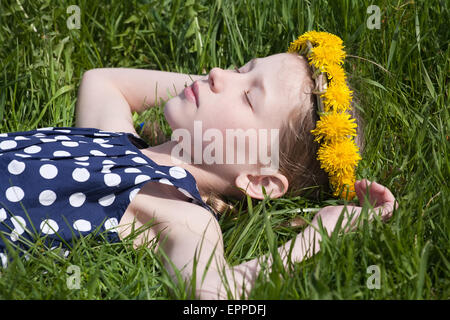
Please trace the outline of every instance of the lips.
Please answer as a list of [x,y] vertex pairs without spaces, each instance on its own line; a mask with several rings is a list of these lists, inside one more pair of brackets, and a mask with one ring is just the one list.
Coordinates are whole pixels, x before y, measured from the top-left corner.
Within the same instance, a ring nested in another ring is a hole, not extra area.
[[191,87],[187,87],[184,89],[184,93],[187,99],[192,102],[198,107],[198,84],[196,80]]

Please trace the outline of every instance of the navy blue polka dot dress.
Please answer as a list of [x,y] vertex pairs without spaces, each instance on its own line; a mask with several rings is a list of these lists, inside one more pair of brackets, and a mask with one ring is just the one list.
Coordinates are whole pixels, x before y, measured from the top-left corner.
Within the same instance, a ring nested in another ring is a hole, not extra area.
[[73,239],[94,232],[102,233],[111,242],[119,241],[116,227],[129,204],[145,183],[152,181],[172,185],[189,198],[191,202],[201,206],[209,211],[217,218],[213,210],[201,200],[195,179],[189,172],[178,166],[159,166],[139,150],[149,146],[143,140],[130,133],[104,131],[92,128],[56,127],[22,132],[0,133],[0,262],[6,263],[5,241],[9,241],[15,247],[26,249],[28,243],[36,241],[36,237],[43,239],[48,246],[70,246]]

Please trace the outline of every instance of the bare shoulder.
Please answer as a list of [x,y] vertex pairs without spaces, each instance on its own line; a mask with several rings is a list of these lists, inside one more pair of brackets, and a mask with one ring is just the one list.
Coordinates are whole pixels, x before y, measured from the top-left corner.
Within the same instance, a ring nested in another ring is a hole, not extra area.
[[132,231],[142,227],[148,227],[146,232],[143,232],[134,242],[136,246],[151,238],[155,237],[159,232],[182,228],[187,228],[192,231],[200,233],[204,232],[221,233],[218,223],[214,216],[206,209],[198,205],[188,202],[189,198],[184,195],[173,186],[168,185],[155,182],[147,182],[133,199],[124,214],[119,224],[119,236],[122,239],[130,235]]

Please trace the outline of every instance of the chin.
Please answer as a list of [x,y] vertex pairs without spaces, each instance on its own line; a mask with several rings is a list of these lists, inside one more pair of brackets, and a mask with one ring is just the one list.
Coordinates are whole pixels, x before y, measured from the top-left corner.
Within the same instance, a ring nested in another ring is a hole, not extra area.
[[179,122],[181,114],[180,105],[178,97],[175,97],[167,101],[164,107],[164,115],[166,119],[166,120],[173,131],[174,130],[180,128],[180,124]]

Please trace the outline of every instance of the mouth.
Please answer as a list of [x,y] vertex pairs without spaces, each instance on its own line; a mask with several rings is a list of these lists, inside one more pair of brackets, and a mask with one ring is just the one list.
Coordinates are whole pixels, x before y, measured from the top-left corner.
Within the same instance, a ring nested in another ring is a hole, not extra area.
[[184,89],[184,93],[187,99],[193,103],[196,104],[196,105],[198,109],[198,84],[196,80],[191,86],[187,87]]

